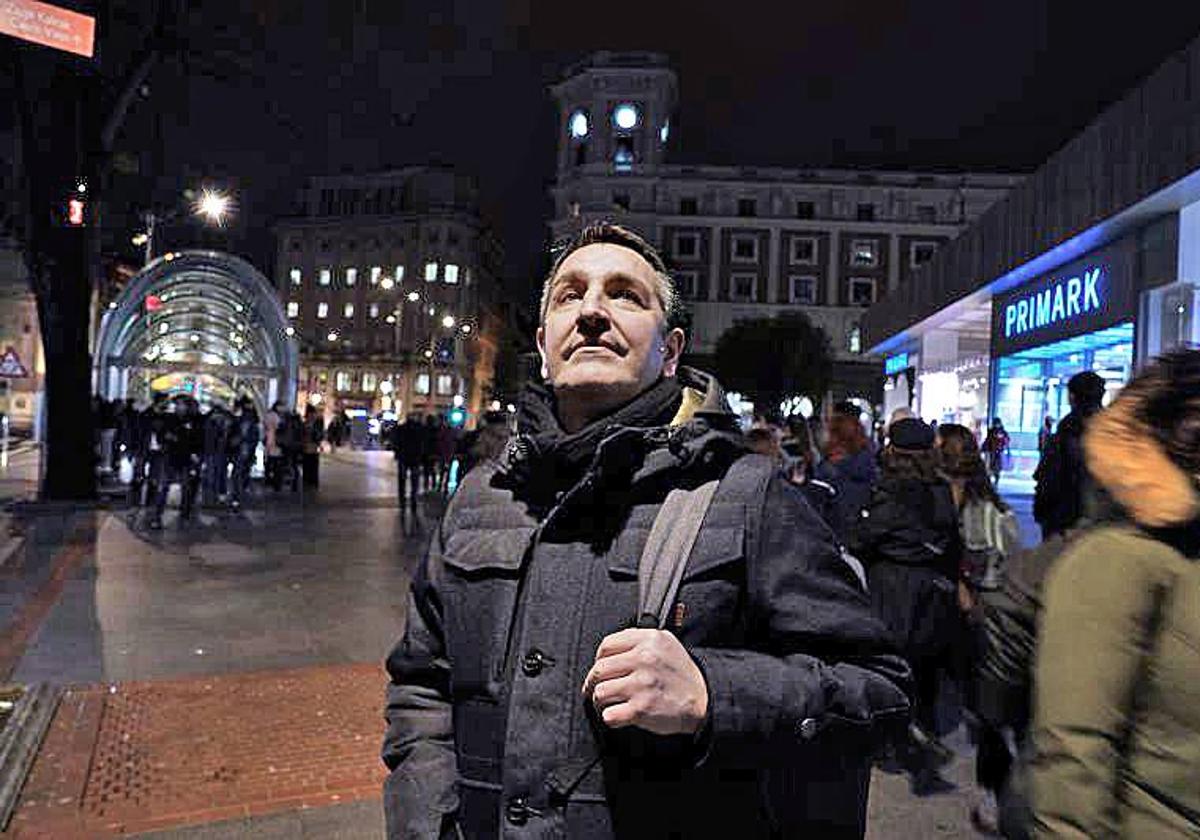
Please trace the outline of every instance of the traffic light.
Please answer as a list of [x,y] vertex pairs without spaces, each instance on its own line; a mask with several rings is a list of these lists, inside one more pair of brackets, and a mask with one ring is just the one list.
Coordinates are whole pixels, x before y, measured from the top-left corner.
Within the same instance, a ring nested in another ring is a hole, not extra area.
[[466,419],[466,413],[465,409],[456,407],[449,412],[449,423],[455,427],[461,427],[464,423]]
[[85,225],[85,210],[86,204],[83,198],[77,197],[71,197],[67,203],[67,221],[68,225],[77,227]]

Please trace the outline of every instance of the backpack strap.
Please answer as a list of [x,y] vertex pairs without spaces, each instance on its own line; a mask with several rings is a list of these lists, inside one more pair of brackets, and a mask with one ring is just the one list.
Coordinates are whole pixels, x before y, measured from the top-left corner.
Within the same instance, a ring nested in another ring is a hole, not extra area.
[[718,485],[718,480],[712,480],[692,490],[674,489],[669,492],[656,517],[639,561],[639,590],[638,627],[662,629],[666,623],[668,611],[676,596],[687,560],[693,547]]

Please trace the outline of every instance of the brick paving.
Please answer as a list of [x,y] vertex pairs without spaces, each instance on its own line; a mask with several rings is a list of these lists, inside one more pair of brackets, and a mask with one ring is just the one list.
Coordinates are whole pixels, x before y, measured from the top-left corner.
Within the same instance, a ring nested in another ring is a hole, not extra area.
[[384,773],[378,757],[384,675],[379,664],[358,664],[80,687],[67,691],[29,777],[8,832],[14,838],[104,837],[378,798]]

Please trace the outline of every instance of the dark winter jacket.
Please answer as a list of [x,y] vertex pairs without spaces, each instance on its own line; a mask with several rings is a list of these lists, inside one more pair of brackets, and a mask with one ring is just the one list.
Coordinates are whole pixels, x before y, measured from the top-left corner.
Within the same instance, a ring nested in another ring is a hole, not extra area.
[[[388,662],[385,806],[391,838],[492,837],[595,838],[862,836],[871,746],[885,728],[903,724],[907,714],[907,668],[889,649],[883,628],[871,617],[867,596],[834,547],[830,533],[766,457],[746,454],[715,382],[703,374],[681,369],[685,397],[674,423],[651,427],[607,427],[588,465],[573,482],[553,474],[548,505],[538,485],[554,471],[523,463],[530,447],[515,442],[501,463],[485,462],[470,473],[454,498],[412,587],[406,632]],[[639,556],[663,499],[672,487],[691,486],[724,475],[689,560],[669,626],[698,664],[709,690],[709,717],[699,737],[659,737],[638,729],[606,730],[580,694],[601,639],[634,624]]]
[[426,434],[424,425],[412,419],[408,419],[404,423],[395,425],[392,431],[390,445],[396,460],[410,466],[419,466],[425,458],[426,449],[425,445]]
[[1072,411],[1060,423],[1056,432],[1047,439],[1034,475],[1035,482],[1034,517],[1041,527],[1045,536],[1062,532],[1073,526],[1084,515],[1083,502],[1090,479],[1084,463],[1082,438],[1087,421],[1095,412],[1096,408],[1083,411]]
[[875,458],[869,450],[865,449],[835,463],[829,460],[822,461],[816,472],[817,477],[832,486],[836,493],[832,508],[832,515],[829,523],[842,541],[849,541],[863,511],[870,502],[872,489],[878,477],[878,472]]
[[1054,564],[1046,577],[1035,673],[1032,785],[1035,835],[1039,837],[1136,838],[1200,837],[1200,611],[1200,497],[1195,478],[1176,464],[1140,416],[1143,396],[1132,383],[1109,409],[1089,421],[1083,447],[1091,474],[1127,515],[1127,522],[1100,525],[1074,542]]

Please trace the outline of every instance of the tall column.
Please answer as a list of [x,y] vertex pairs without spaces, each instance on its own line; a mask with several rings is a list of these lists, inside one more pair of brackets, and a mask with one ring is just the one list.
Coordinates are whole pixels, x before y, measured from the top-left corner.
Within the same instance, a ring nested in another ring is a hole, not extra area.
[[720,267],[722,263],[722,227],[713,225],[710,229],[709,274],[708,301],[717,301],[719,297]]
[[780,275],[780,230],[776,227],[771,227],[769,235],[768,276],[767,285],[767,292],[766,303],[785,303],[787,298],[779,293],[782,282]]
[[841,256],[840,249],[840,233],[835,230],[830,232],[829,239],[829,252],[826,267],[826,291],[825,300],[827,305],[840,305],[840,301],[838,285],[841,272],[840,261]]
[[888,292],[893,292],[898,288],[900,277],[900,236],[893,234],[888,234],[889,250],[888,265],[887,288]]

